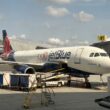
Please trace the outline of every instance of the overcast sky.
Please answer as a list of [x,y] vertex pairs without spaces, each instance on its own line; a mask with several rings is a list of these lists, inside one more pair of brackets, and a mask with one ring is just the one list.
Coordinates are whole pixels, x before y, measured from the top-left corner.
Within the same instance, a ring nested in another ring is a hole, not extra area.
[[[24,38],[31,39],[38,42],[38,41],[42,41],[55,42],[55,43],[60,42],[62,46],[63,44],[64,43],[69,43],[69,41],[78,39],[79,40],[86,42],[95,42],[97,39],[97,35],[100,34],[105,34],[109,36],[110,36],[110,0],[0,0],[0,30],[5,29],[7,30],[9,36],[14,38],[19,37]],[[0,33],[0,38],[1,36],[1,31]]]

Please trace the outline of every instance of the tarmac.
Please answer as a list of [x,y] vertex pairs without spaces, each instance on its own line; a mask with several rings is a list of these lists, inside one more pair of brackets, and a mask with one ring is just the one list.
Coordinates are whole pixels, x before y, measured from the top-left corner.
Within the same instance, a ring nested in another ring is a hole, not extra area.
[[[36,90],[33,95],[32,98],[31,105],[29,110],[108,110],[105,108],[101,107],[93,101],[95,100],[95,99],[104,97],[109,95],[109,94],[106,89],[101,90],[93,89],[77,88],[73,87],[59,87],[61,88],[54,87],[53,89],[55,93],[55,104],[47,106],[43,105],[41,105],[41,98],[40,89]],[[23,106],[24,100],[28,93],[20,91],[16,91],[4,89],[0,89],[0,110],[24,110]]]
[[[82,87],[77,87],[77,85],[71,85],[71,87],[54,87],[53,89],[55,93],[55,104],[47,106],[43,105],[41,105],[41,90],[39,89],[36,90],[38,91],[34,91],[34,92],[31,103],[30,108],[29,110],[109,110],[106,108],[104,108],[100,106],[96,103],[95,104],[95,99],[100,98],[102,98],[110,95],[110,94],[107,89],[107,86],[100,85],[101,81],[99,76],[92,76],[94,77],[90,77],[89,79],[92,85],[92,88],[90,89],[85,88],[81,86]],[[7,89],[0,89],[0,110],[26,110],[23,108],[23,104],[25,99],[27,95],[27,92],[11,90]],[[103,78],[105,83],[106,81],[107,83],[107,78],[106,74]]]

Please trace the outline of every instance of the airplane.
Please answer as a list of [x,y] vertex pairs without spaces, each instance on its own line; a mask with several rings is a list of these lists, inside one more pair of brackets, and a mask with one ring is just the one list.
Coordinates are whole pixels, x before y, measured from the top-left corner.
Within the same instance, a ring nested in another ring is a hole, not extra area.
[[102,49],[96,47],[90,46],[76,46],[72,47],[56,48],[32,50],[20,51],[14,51],[11,46],[9,38],[8,38],[6,30],[4,30],[2,31],[3,35],[3,45],[4,43],[3,53],[0,57],[1,57],[0,64],[7,64],[12,65],[15,70],[20,72],[23,73],[35,73],[36,71],[45,72],[52,70],[54,70],[64,68],[63,72],[69,73],[70,75],[78,77],[84,77],[86,78],[90,76],[88,75],[102,75],[106,73],[110,73],[110,59],[107,53],[107,52]]

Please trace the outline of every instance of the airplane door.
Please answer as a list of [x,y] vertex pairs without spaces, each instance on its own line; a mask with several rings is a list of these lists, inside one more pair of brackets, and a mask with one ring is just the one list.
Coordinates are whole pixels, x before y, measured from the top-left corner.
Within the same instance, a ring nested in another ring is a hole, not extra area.
[[80,64],[81,62],[81,57],[83,50],[83,48],[80,48],[76,50],[76,53],[74,57],[74,63],[76,64]]

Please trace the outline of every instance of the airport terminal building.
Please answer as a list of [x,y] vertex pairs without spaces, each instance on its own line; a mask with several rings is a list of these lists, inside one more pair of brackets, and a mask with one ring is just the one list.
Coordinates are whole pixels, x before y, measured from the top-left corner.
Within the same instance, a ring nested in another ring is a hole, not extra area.
[[110,57],[110,41],[106,41],[104,42],[100,42],[94,43],[90,46],[93,46],[104,49],[109,55]]

